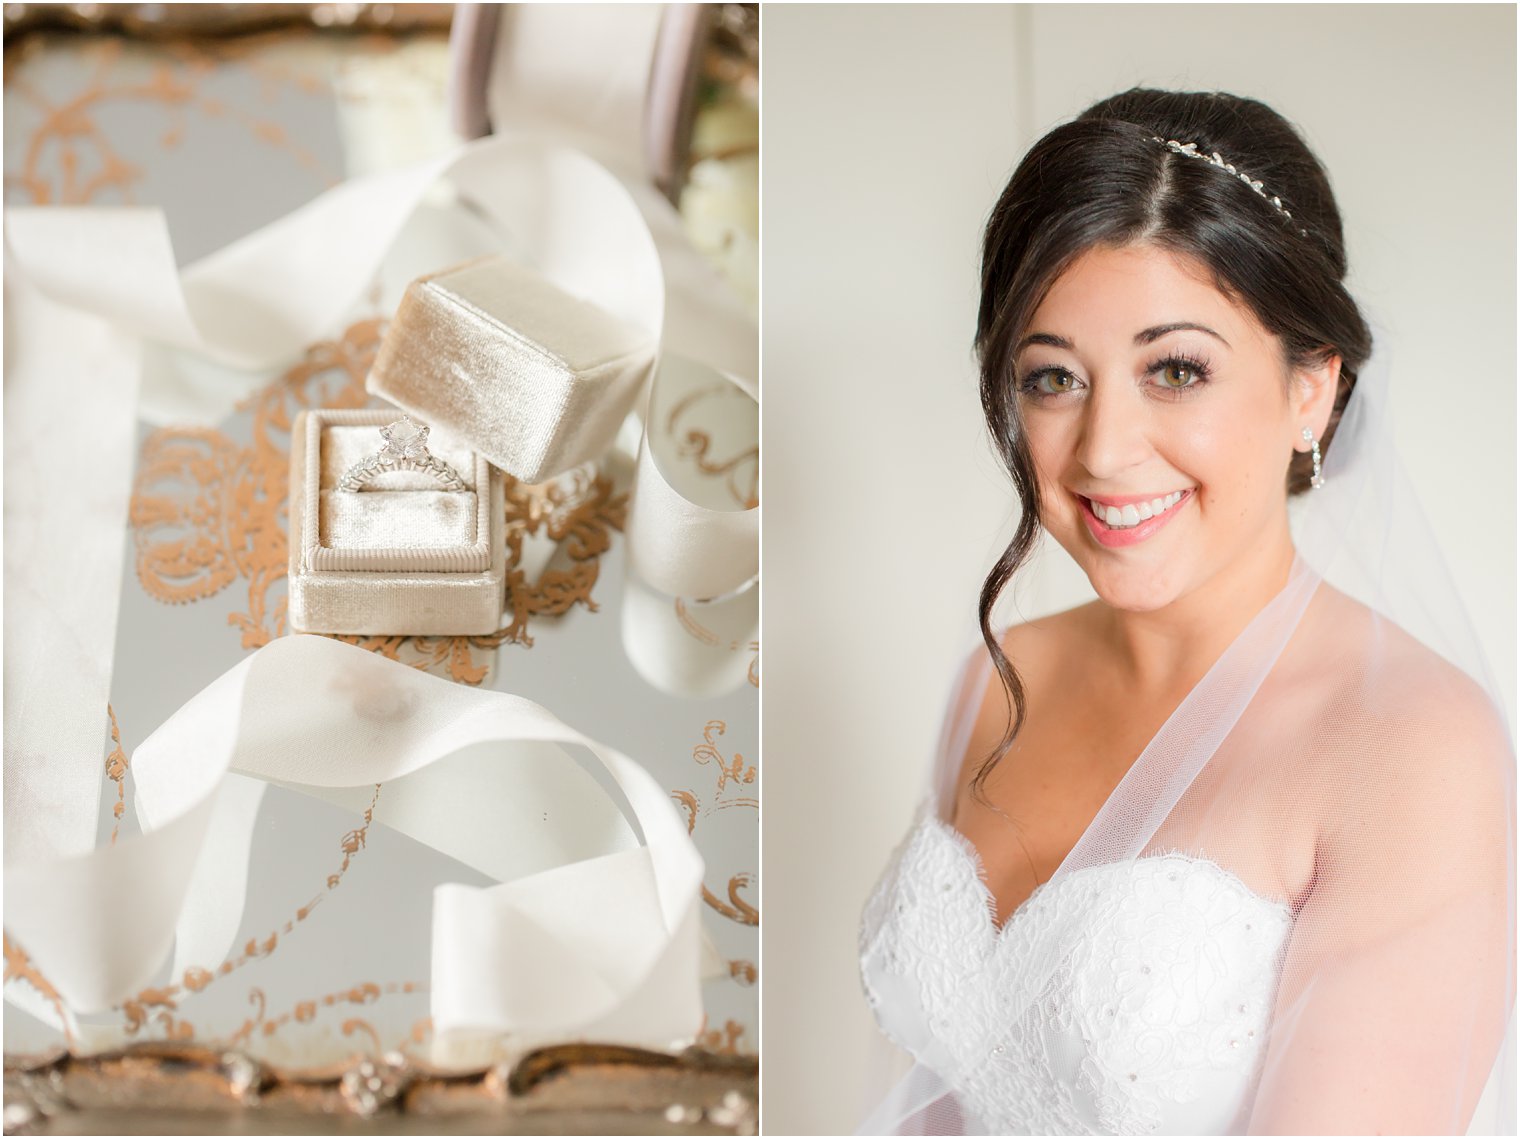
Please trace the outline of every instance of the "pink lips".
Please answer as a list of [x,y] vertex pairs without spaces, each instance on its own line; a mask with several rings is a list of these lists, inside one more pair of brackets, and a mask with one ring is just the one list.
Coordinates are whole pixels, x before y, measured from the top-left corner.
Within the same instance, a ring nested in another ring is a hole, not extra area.
[[[1182,493],[1181,498],[1167,510],[1130,528],[1120,529],[1111,529],[1094,515],[1087,499],[1078,495],[1080,510],[1090,532],[1097,541],[1105,547],[1112,548],[1132,546],[1144,541],[1166,525],[1193,496],[1193,488]],[[1121,506],[1134,502],[1149,500],[1142,496],[1134,496],[1129,498],[1116,498],[1102,497],[1098,500],[1107,505]]]

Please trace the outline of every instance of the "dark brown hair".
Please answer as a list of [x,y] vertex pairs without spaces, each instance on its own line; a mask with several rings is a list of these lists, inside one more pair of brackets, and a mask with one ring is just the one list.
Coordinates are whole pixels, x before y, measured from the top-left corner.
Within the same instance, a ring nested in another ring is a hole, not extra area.
[[[1324,169],[1289,122],[1261,102],[1221,92],[1178,92],[1133,88],[1099,102],[1043,137],[1025,154],[992,211],[984,235],[976,345],[983,408],[989,430],[1022,503],[1015,535],[984,581],[979,604],[980,627],[1009,700],[1009,720],[1004,736],[976,773],[971,788],[981,798],[986,777],[1011,746],[1026,716],[1024,686],[990,626],[997,597],[1029,555],[1039,532],[1041,497],[1020,420],[1012,352],[1050,286],[1079,255],[1095,247],[1149,244],[1194,259],[1211,271],[1217,289],[1248,309],[1282,344],[1285,370],[1322,366],[1333,354],[1341,357],[1339,390],[1320,448],[1326,452],[1359,370],[1372,352],[1372,332],[1344,284],[1347,268],[1341,219]],[[1261,183],[1266,199],[1235,175],[1202,159],[1177,153],[1155,138],[1195,144]],[[1286,493],[1300,493],[1309,487],[1311,455],[1295,452],[1287,464]],[[1267,200],[1275,194],[1291,219]]]

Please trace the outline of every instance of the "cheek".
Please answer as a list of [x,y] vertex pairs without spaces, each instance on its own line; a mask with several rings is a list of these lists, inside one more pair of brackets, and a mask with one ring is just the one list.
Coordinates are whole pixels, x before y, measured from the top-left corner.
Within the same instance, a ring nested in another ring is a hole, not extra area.
[[1037,471],[1044,477],[1059,479],[1071,465],[1082,435],[1083,421],[1081,411],[1074,407],[1043,408],[1035,406],[1026,408],[1023,417],[1023,431],[1029,453]]
[[1214,509],[1221,520],[1256,520],[1279,504],[1282,496],[1272,497],[1273,488],[1279,488],[1288,461],[1277,442],[1279,433],[1271,417],[1275,410],[1252,408],[1246,413],[1196,421],[1178,438],[1172,462],[1202,485],[1201,506]]
[[1071,448],[1062,431],[1054,425],[1042,424],[1037,429],[1026,432],[1027,447],[1040,489],[1043,509],[1049,514],[1064,511],[1069,504],[1069,498],[1062,488],[1061,479],[1071,460]]

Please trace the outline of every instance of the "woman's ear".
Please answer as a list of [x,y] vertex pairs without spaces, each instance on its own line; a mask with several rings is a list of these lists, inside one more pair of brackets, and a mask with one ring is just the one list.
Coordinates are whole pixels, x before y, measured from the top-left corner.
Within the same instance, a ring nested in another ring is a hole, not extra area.
[[1316,440],[1323,436],[1334,406],[1339,383],[1342,360],[1341,355],[1333,353],[1326,356],[1322,365],[1309,369],[1301,368],[1294,371],[1295,381],[1292,387],[1294,411],[1295,433],[1304,426],[1310,428]]

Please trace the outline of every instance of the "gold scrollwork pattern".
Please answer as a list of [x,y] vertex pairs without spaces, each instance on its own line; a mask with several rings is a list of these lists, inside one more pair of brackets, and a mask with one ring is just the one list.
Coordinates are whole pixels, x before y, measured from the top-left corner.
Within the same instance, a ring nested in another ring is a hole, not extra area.
[[[714,796],[705,801],[693,790],[675,790],[671,796],[686,814],[689,833],[694,833],[699,818],[708,816],[718,811],[737,807],[758,811],[758,798],[755,792],[757,768],[736,751],[731,759],[724,755],[715,738],[727,732],[725,721],[711,720],[703,728],[703,742],[693,748],[693,757],[698,763],[715,767],[717,777]],[[730,877],[727,886],[727,902],[718,897],[704,883],[701,894],[705,903],[724,917],[743,925],[759,926],[759,911],[742,893],[755,885],[755,874],[740,873]]]
[[155,431],[144,444],[129,508],[139,581],[147,595],[169,604],[196,602],[216,595],[240,578],[248,581],[248,611],[229,613],[228,624],[240,629],[243,649],[255,650],[285,632],[285,600],[281,595],[271,604],[270,591],[286,577],[289,434],[295,411],[309,407],[361,407],[368,401],[362,382],[379,346],[384,320],[369,318],[350,325],[338,340],[315,343],[291,369],[238,406],[240,412],[252,412],[252,443],[242,447],[219,429],[167,428]]
[[[674,599],[675,615],[683,630],[701,643],[714,647],[726,644],[719,635],[699,622],[693,614],[686,599],[678,597]],[[759,688],[758,640],[729,639],[726,643],[728,651],[737,652],[746,649],[754,654],[747,673],[748,682],[754,687]]]
[[[102,121],[123,105],[162,108],[163,128],[157,139],[164,153],[183,146],[191,114],[210,121],[231,123],[268,152],[284,154],[312,176],[317,189],[336,185],[340,173],[295,140],[278,121],[204,92],[203,85],[217,74],[217,64],[240,64],[260,81],[262,101],[272,102],[278,84],[310,99],[325,96],[330,85],[315,76],[300,75],[287,65],[261,59],[260,53],[290,37],[266,36],[214,45],[206,41],[175,40],[153,53],[157,58],[149,65],[146,54],[120,38],[105,36],[74,41],[88,77],[83,86],[61,98],[46,97],[28,77],[27,58],[7,61],[6,91],[25,106],[29,119],[20,169],[5,176],[6,202],[34,204],[84,204],[112,200],[130,204],[145,175],[144,167],[130,160],[114,145]],[[45,48],[44,37],[22,44],[27,57]]]
[[[622,529],[626,519],[628,494],[616,492],[610,477],[583,465],[545,484],[528,484],[506,475],[508,571],[507,590],[511,620],[499,637],[531,647],[533,641],[526,628],[531,615],[561,615],[578,603],[595,612],[598,608],[590,593],[599,576],[599,558],[611,548],[611,531]],[[534,583],[520,567],[525,539],[541,535],[557,543],[573,564],[567,569],[547,568]]]
[[705,1029],[699,1035],[698,1042],[700,1046],[720,1055],[742,1055],[752,1051],[745,1040],[747,1029],[736,1021],[728,1019],[721,1028]]
[[117,785],[117,801],[113,806],[113,814],[114,822],[110,842],[112,846],[116,845],[121,820],[125,811],[125,779],[129,766],[129,761],[122,744],[120,731],[113,708],[109,703],[107,708],[113,749],[106,758],[106,772],[109,779]]
[[145,443],[128,512],[137,551],[136,567],[140,583],[149,594],[166,603],[183,604],[214,596],[238,578],[240,569],[233,554],[237,524],[230,509],[228,488],[238,485],[244,456],[232,442],[216,430],[185,428],[158,431]]
[[[710,433],[698,427],[688,427],[677,447],[677,457],[690,458],[701,472],[711,476],[726,475],[726,488],[737,503],[746,510],[758,506],[759,446],[744,449],[725,459],[708,457],[714,442]],[[665,431],[675,437],[679,430],[678,423],[685,414],[704,400],[729,398],[750,399],[747,394],[727,382],[702,388],[684,397],[672,406],[666,418]]]
[[[242,954],[222,962],[215,972],[199,966],[187,967],[178,985],[143,989],[117,1007],[123,1014],[127,1035],[136,1035],[154,1021],[164,1029],[167,1039],[191,1039],[194,1035],[193,1026],[173,1015],[179,999],[202,991],[215,981],[233,972],[253,960],[271,955],[278,948],[281,936],[292,933],[297,925],[305,920],[322,899],[317,894],[280,927],[263,939],[251,938],[245,943]],[[326,878],[328,891],[336,889],[357,853],[363,849],[382,785],[377,783],[370,803],[363,813],[363,825],[345,833],[338,842],[343,857],[338,870]],[[261,1017],[263,996],[259,990],[251,989],[250,1000],[257,994]]]
[[23,948],[11,939],[8,932],[3,937],[4,969],[4,982],[8,983],[14,979],[28,984],[44,997],[53,1007],[62,1023],[67,1046],[72,1050],[77,1042],[64,1011],[62,998],[51,983],[38,971]]
[[[314,1022],[324,1009],[345,1005],[363,1006],[377,1002],[385,995],[425,992],[428,986],[415,982],[389,982],[382,985],[371,982],[362,983],[317,997],[303,1000],[277,1016],[266,1018],[267,1008],[265,996],[261,989],[254,988],[249,991],[249,1001],[256,1009],[240,1027],[219,1043],[227,1048],[248,1042],[256,1030],[265,1038],[271,1037],[287,1024],[305,1025]],[[373,1043],[373,1054],[378,1055],[386,1051],[378,1033],[370,1022],[362,1018],[352,1017],[345,1020],[340,1027],[344,1035],[362,1031]],[[399,1050],[404,1050],[408,1043],[421,1043],[431,1029],[431,1018],[416,1022]]]

